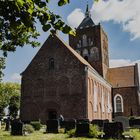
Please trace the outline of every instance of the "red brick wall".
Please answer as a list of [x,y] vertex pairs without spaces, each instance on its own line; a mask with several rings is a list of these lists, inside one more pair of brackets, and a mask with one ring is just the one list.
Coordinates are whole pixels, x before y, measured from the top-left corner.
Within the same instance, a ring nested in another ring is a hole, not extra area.
[[[88,61],[95,70],[106,79],[106,76],[109,64],[108,49],[108,40],[107,36],[103,30],[100,24],[98,25],[94,25],[96,26],[81,29],[77,29],[76,32],[76,36],[71,36],[70,34],[69,38],[69,42],[70,46],[71,46],[76,50],[80,50],[80,51],[82,55],[83,50],[86,48],[90,54],[90,49],[94,47],[97,47],[99,51],[98,54],[99,58],[98,60],[94,60],[94,58],[90,57],[89,56]],[[92,38],[93,40],[93,44],[92,46],[88,46],[86,47],[82,46],[82,47],[78,49],[77,46],[78,41],[83,39],[82,38],[82,37],[84,34],[88,37]]]
[[[90,120],[97,119],[103,119],[101,120],[107,119],[111,121],[112,120],[112,101],[111,86],[108,84],[106,84],[105,80],[101,77],[97,75],[94,75],[92,72],[88,71],[88,84],[87,82],[88,88],[88,117]],[[94,97],[95,93],[95,85],[97,88],[97,100],[96,107],[97,105],[96,111],[94,110],[95,104],[95,99],[94,101],[95,95]],[[109,104],[110,106],[111,108],[109,108]],[[103,102],[102,100],[103,97]]]
[[123,100],[124,112],[123,111],[120,115],[120,113],[116,113],[114,111],[114,116],[116,116],[118,114],[118,115],[129,116],[131,115],[131,108],[134,116],[138,116],[139,114],[138,96],[137,87],[123,87],[121,88],[113,88],[113,105],[114,103],[114,98],[116,94],[120,94],[122,96]]
[[[86,106],[87,102],[86,97],[85,70],[85,66],[79,62],[77,58],[69,51],[59,39],[53,38],[49,38],[47,41],[39,51],[35,57],[27,68],[23,73],[22,77],[21,100],[21,120],[34,120],[41,119],[41,121],[45,123],[48,118],[48,110],[53,109],[57,111],[57,115],[61,114],[66,118],[86,118],[87,116]],[[54,69],[50,70],[49,67],[49,59],[54,57]]]

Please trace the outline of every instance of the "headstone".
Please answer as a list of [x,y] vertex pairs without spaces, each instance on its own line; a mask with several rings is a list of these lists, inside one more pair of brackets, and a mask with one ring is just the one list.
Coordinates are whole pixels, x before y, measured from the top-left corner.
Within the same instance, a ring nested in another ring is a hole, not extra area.
[[66,132],[72,129],[75,129],[76,124],[76,120],[74,119],[66,119],[64,120],[64,124],[65,132]]
[[10,129],[10,118],[9,117],[5,120],[6,126],[5,127],[5,131],[9,131]]
[[76,122],[79,123],[89,123],[89,119],[77,119]]
[[103,133],[104,131],[105,135],[102,137],[106,139],[107,138],[114,138],[118,139],[116,138],[121,139],[122,138],[123,128],[123,126],[121,122],[114,122],[110,123],[104,123]]
[[132,119],[130,120],[129,121],[129,125],[132,127],[137,127],[135,128],[140,127],[140,119]]
[[97,126],[102,128],[104,124],[104,123],[108,123],[110,121],[106,119],[106,120],[95,119],[91,121],[91,124],[96,125],[97,125]]
[[117,122],[121,122],[123,125],[123,130],[125,131],[129,131],[129,126],[130,128],[129,123],[129,119],[126,117],[122,116],[118,116],[114,118],[114,121]]
[[76,127],[76,136],[88,136],[89,134],[89,129],[90,125],[89,124],[89,120],[87,119],[79,119],[81,120],[77,120]]
[[49,133],[58,133],[58,129],[59,123],[57,119],[53,119],[51,120],[47,120],[47,127],[46,131]]
[[11,124],[11,135],[23,135],[23,124],[20,120],[16,119],[12,121]]

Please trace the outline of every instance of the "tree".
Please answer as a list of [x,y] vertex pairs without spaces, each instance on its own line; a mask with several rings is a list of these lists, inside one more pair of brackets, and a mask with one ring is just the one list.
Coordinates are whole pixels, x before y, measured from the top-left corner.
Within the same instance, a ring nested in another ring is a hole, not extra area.
[[[37,30],[36,25],[37,20],[41,23],[42,27],[42,28],[45,32],[49,30],[53,33],[57,32],[56,31],[56,30],[60,30],[64,33],[74,34],[74,33],[70,27],[63,22],[62,18],[58,15],[51,12],[47,4],[51,1],[49,0],[1,0],[0,5],[0,50],[2,50],[4,56],[7,56],[7,52],[15,51],[18,46],[22,47],[26,44],[30,45],[33,47],[39,46],[40,43],[35,40],[39,36],[39,32]],[[1,61],[0,59],[0,80],[3,75],[2,71],[4,67],[4,59]],[[70,2],[68,1],[70,0],[58,0],[58,6],[62,6]]]
[[18,113],[20,105],[20,94],[16,93],[13,95],[12,96],[10,99],[8,110],[9,108],[9,115],[13,117],[14,119],[18,114]]
[[[40,44],[34,40],[32,39],[36,39],[39,35],[39,32],[37,31],[36,24],[37,20],[39,20],[42,26],[42,28],[45,32],[49,30],[53,33],[57,31],[55,30],[60,30],[64,33],[74,34],[74,33],[70,27],[63,22],[61,16],[57,15],[50,11],[48,4],[51,0],[15,0],[17,1],[11,0],[2,0],[0,3],[0,49],[4,52],[4,56],[6,56],[8,51],[15,51],[17,46],[21,46],[22,47],[26,44],[30,44],[34,47],[38,46]],[[62,6],[70,2],[68,1],[70,0],[58,0],[58,6]]]
[[5,58],[1,57],[0,58],[0,82],[2,79],[3,74],[4,75],[2,71],[5,67]]
[[[1,0],[0,5],[0,48],[3,52],[4,56],[7,56],[7,52],[15,51],[18,46],[22,47],[26,44],[30,44],[33,47],[39,46],[39,41],[38,43],[35,39],[39,36],[39,32],[37,30],[36,25],[37,20],[41,23],[42,27],[42,28],[45,32],[49,30],[53,33],[55,33],[57,29],[58,30],[62,31],[63,33],[75,35],[75,32],[67,25],[64,22],[60,16],[51,12],[48,6],[48,3],[52,0]],[[69,3],[71,1],[69,0],[57,0],[58,2],[58,6],[62,6]],[[2,76],[2,70],[4,67],[3,63],[0,62],[0,73],[0,79]],[[94,1],[98,1],[100,0],[96,0]]]
[[[19,95],[20,97],[20,85],[16,83],[0,83],[0,116],[6,115],[4,113],[4,107],[5,109],[8,105],[9,106],[10,103],[10,99],[12,100],[11,101],[14,100],[10,98],[13,98],[11,97],[15,96]],[[18,104],[20,103],[18,102],[17,102]]]

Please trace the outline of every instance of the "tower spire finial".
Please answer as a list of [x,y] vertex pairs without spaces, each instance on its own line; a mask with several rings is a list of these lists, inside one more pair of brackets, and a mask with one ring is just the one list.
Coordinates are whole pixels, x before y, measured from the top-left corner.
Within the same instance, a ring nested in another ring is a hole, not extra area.
[[90,13],[88,4],[88,0],[87,1],[87,5],[85,15],[86,17],[90,17]]

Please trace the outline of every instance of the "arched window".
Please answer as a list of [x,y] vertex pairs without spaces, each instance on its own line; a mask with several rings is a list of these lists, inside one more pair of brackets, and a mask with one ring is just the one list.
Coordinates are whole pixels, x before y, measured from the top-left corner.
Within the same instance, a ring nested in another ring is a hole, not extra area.
[[88,50],[86,49],[84,49],[82,55],[83,53],[83,58],[85,56],[89,56]]
[[90,55],[95,61],[98,60],[99,60],[99,51],[97,47],[92,47],[90,50]]
[[101,100],[102,112],[105,112],[104,101],[105,95],[103,87],[101,90]]
[[97,107],[98,99],[97,98],[98,94],[98,90],[99,90],[97,85],[94,83],[94,87],[93,96],[94,100],[93,98],[94,108],[94,112],[97,112]]
[[85,35],[83,35],[83,47],[87,46],[87,36]]
[[49,61],[49,69],[54,69],[54,58],[50,58]]
[[115,112],[123,112],[123,100],[122,96],[117,94],[114,98],[114,102]]

